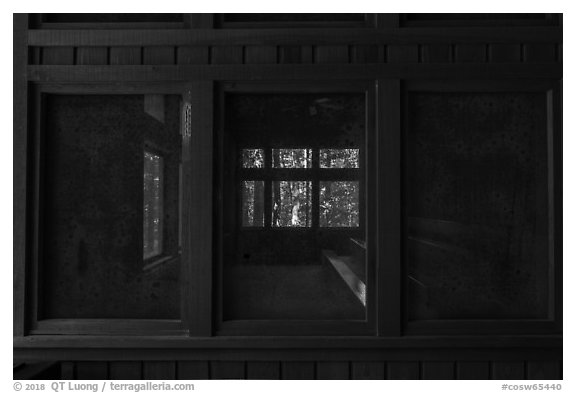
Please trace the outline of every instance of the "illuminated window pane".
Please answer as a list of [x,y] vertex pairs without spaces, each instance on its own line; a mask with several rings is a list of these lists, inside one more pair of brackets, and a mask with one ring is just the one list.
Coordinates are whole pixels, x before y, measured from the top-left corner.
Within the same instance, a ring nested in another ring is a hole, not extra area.
[[264,168],[264,153],[263,149],[242,149],[242,164],[243,168]]
[[320,149],[320,168],[359,168],[359,149]]
[[148,152],[144,152],[144,177],[143,230],[144,260],[162,254],[162,222],[163,214],[162,210],[163,168],[163,160],[161,156]]
[[359,227],[359,182],[355,181],[325,181],[320,183],[320,226],[325,227]]
[[312,149],[272,149],[273,163],[273,168],[311,168],[312,164]]
[[264,227],[264,181],[242,181],[242,225],[246,227],[252,226],[255,227]]
[[274,181],[272,193],[273,201],[273,210],[272,225],[276,227],[310,227],[312,219],[311,210],[311,182],[307,181]]

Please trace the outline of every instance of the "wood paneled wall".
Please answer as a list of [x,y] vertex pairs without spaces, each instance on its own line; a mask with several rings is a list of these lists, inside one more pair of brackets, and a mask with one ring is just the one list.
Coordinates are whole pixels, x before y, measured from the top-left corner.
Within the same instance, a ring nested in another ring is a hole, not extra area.
[[552,42],[542,43],[486,43],[439,44],[339,45],[236,45],[214,46],[166,46],[120,47],[89,46],[73,47],[32,47],[37,54],[29,59],[31,65],[175,65],[194,64],[198,65],[215,64],[329,64],[408,63],[420,64],[499,63],[519,64],[524,63],[561,63],[561,44]]
[[154,379],[172,380],[243,379],[254,380],[258,379],[275,380],[320,379],[318,380],[343,379],[361,380],[366,379],[381,379],[462,380],[553,380],[562,379],[561,361],[382,361],[205,361],[78,361],[78,362],[61,362],[61,379]]
[[[192,16],[190,24],[199,29],[163,30],[27,30],[26,16],[15,15],[14,88],[15,134],[15,173],[27,173],[26,151],[30,149],[26,138],[27,116],[15,116],[28,111],[27,87],[37,83],[84,83],[87,89],[98,90],[98,84],[137,81],[153,84],[160,81],[193,81],[199,89],[210,94],[212,80],[345,79],[380,79],[387,84],[387,91],[400,92],[400,79],[420,78],[501,79],[526,78],[562,78],[562,28],[558,26],[416,28],[399,26],[398,15],[379,15],[375,28],[329,29],[213,29],[212,15]],[[527,337],[525,342],[511,345],[509,338],[495,337],[490,348],[470,341],[460,353],[449,344],[439,349],[417,344],[401,349],[392,347],[406,337],[389,338],[392,348],[351,347],[337,357],[319,347],[312,354],[298,349],[253,349],[264,353],[257,356],[236,352],[231,344],[226,349],[184,348],[176,352],[143,346],[131,353],[114,347],[104,348],[81,337],[77,346],[65,347],[59,341],[43,347],[34,340],[41,336],[32,336],[28,346],[14,341],[14,359],[24,361],[28,359],[59,361],[62,379],[435,379],[562,379],[562,344],[534,347],[534,337]],[[26,223],[31,218],[26,215],[27,178],[15,176],[14,197],[15,229],[14,270],[15,284],[14,335],[26,337],[27,329],[24,323],[24,278],[26,274]],[[196,335],[210,335],[210,308],[191,331]],[[207,101],[192,106],[200,114],[207,112]],[[392,326],[384,333],[400,334],[400,320]],[[400,107],[395,94],[382,102]],[[204,116],[200,127],[212,127],[211,119]],[[383,122],[395,124],[401,119],[382,118]],[[397,154],[397,150],[391,145],[390,154]]]

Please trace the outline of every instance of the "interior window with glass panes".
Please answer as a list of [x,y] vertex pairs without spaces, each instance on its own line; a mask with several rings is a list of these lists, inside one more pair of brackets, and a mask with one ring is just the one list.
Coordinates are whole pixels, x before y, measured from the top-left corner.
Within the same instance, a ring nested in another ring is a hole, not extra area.
[[366,318],[364,187],[365,99],[363,93],[290,94],[229,94],[226,100],[226,128],[225,133],[226,157],[234,157],[234,168],[228,167],[224,172],[224,306],[223,315],[225,320],[254,319],[362,320]]

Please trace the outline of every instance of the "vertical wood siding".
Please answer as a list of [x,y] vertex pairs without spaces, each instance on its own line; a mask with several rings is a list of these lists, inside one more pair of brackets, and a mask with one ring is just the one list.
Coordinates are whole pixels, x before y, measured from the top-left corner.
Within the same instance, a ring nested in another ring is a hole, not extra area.
[[284,379],[289,380],[302,379],[306,380],[311,379],[424,379],[447,380],[455,379],[478,380],[492,379],[497,380],[553,380],[562,379],[561,361],[437,361],[392,361],[388,362],[376,361],[257,361],[126,361],[78,361],[78,362],[61,362],[61,371],[62,379],[118,379],[135,380],[139,379],[192,380],[221,379],[262,379],[269,380]]

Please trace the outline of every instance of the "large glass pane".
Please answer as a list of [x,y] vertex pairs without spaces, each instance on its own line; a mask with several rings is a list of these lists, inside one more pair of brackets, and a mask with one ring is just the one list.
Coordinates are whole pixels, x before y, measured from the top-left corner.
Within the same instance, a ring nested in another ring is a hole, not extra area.
[[320,168],[359,168],[359,149],[320,149]]
[[412,320],[435,319],[483,319],[546,318],[548,311],[549,246],[546,102],[545,93],[449,93],[420,92],[409,94],[409,125],[406,135],[406,177],[404,194],[406,198],[405,238],[408,280],[408,317]]
[[[222,312],[224,320],[366,320],[366,292],[365,229],[361,221],[360,188],[364,165],[359,165],[360,150],[365,144],[366,96],[362,93],[295,94],[233,93],[225,95],[226,123],[223,158],[223,207],[222,253],[223,257]],[[227,164],[227,157],[242,150],[243,146],[265,146],[264,153],[269,155],[270,167],[244,171],[244,164],[237,162],[236,169]],[[342,170],[321,169],[318,156],[327,146],[335,151],[325,160],[331,168],[353,168]],[[251,202],[257,200],[262,196],[264,206],[259,215]],[[253,225],[252,214],[256,217],[264,216],[263,225]],[[261,184],[264,191],[256,192],[256,184]]]
[[242,181],[242,225],[246,227],[252,227],[250,226],[260,227],[264,226],[264,181]]
[[41,312],[43,318],[117,318],[178,319],[180,304],[179,282],[180,270],[180,167],[181,163],[180,96],[104,95],[48,95],[46,101],[45,149],[44,170],[45,175],[41,264],[43,285]]
[[273,167],[276,168],[312,168],[312,153],[311,149],[272,149]]
[[242,168],[264,168],[264,149],[242,149]]
[[320,182],[320,226],[325,227],[359,227],[359,182],[355,181],[327,181],[325,182]]
[[301,181],[275,181],[272,188],[273,204],[272,225],[276,227],[310,227],[312,219],[311,208],[311,182]]

